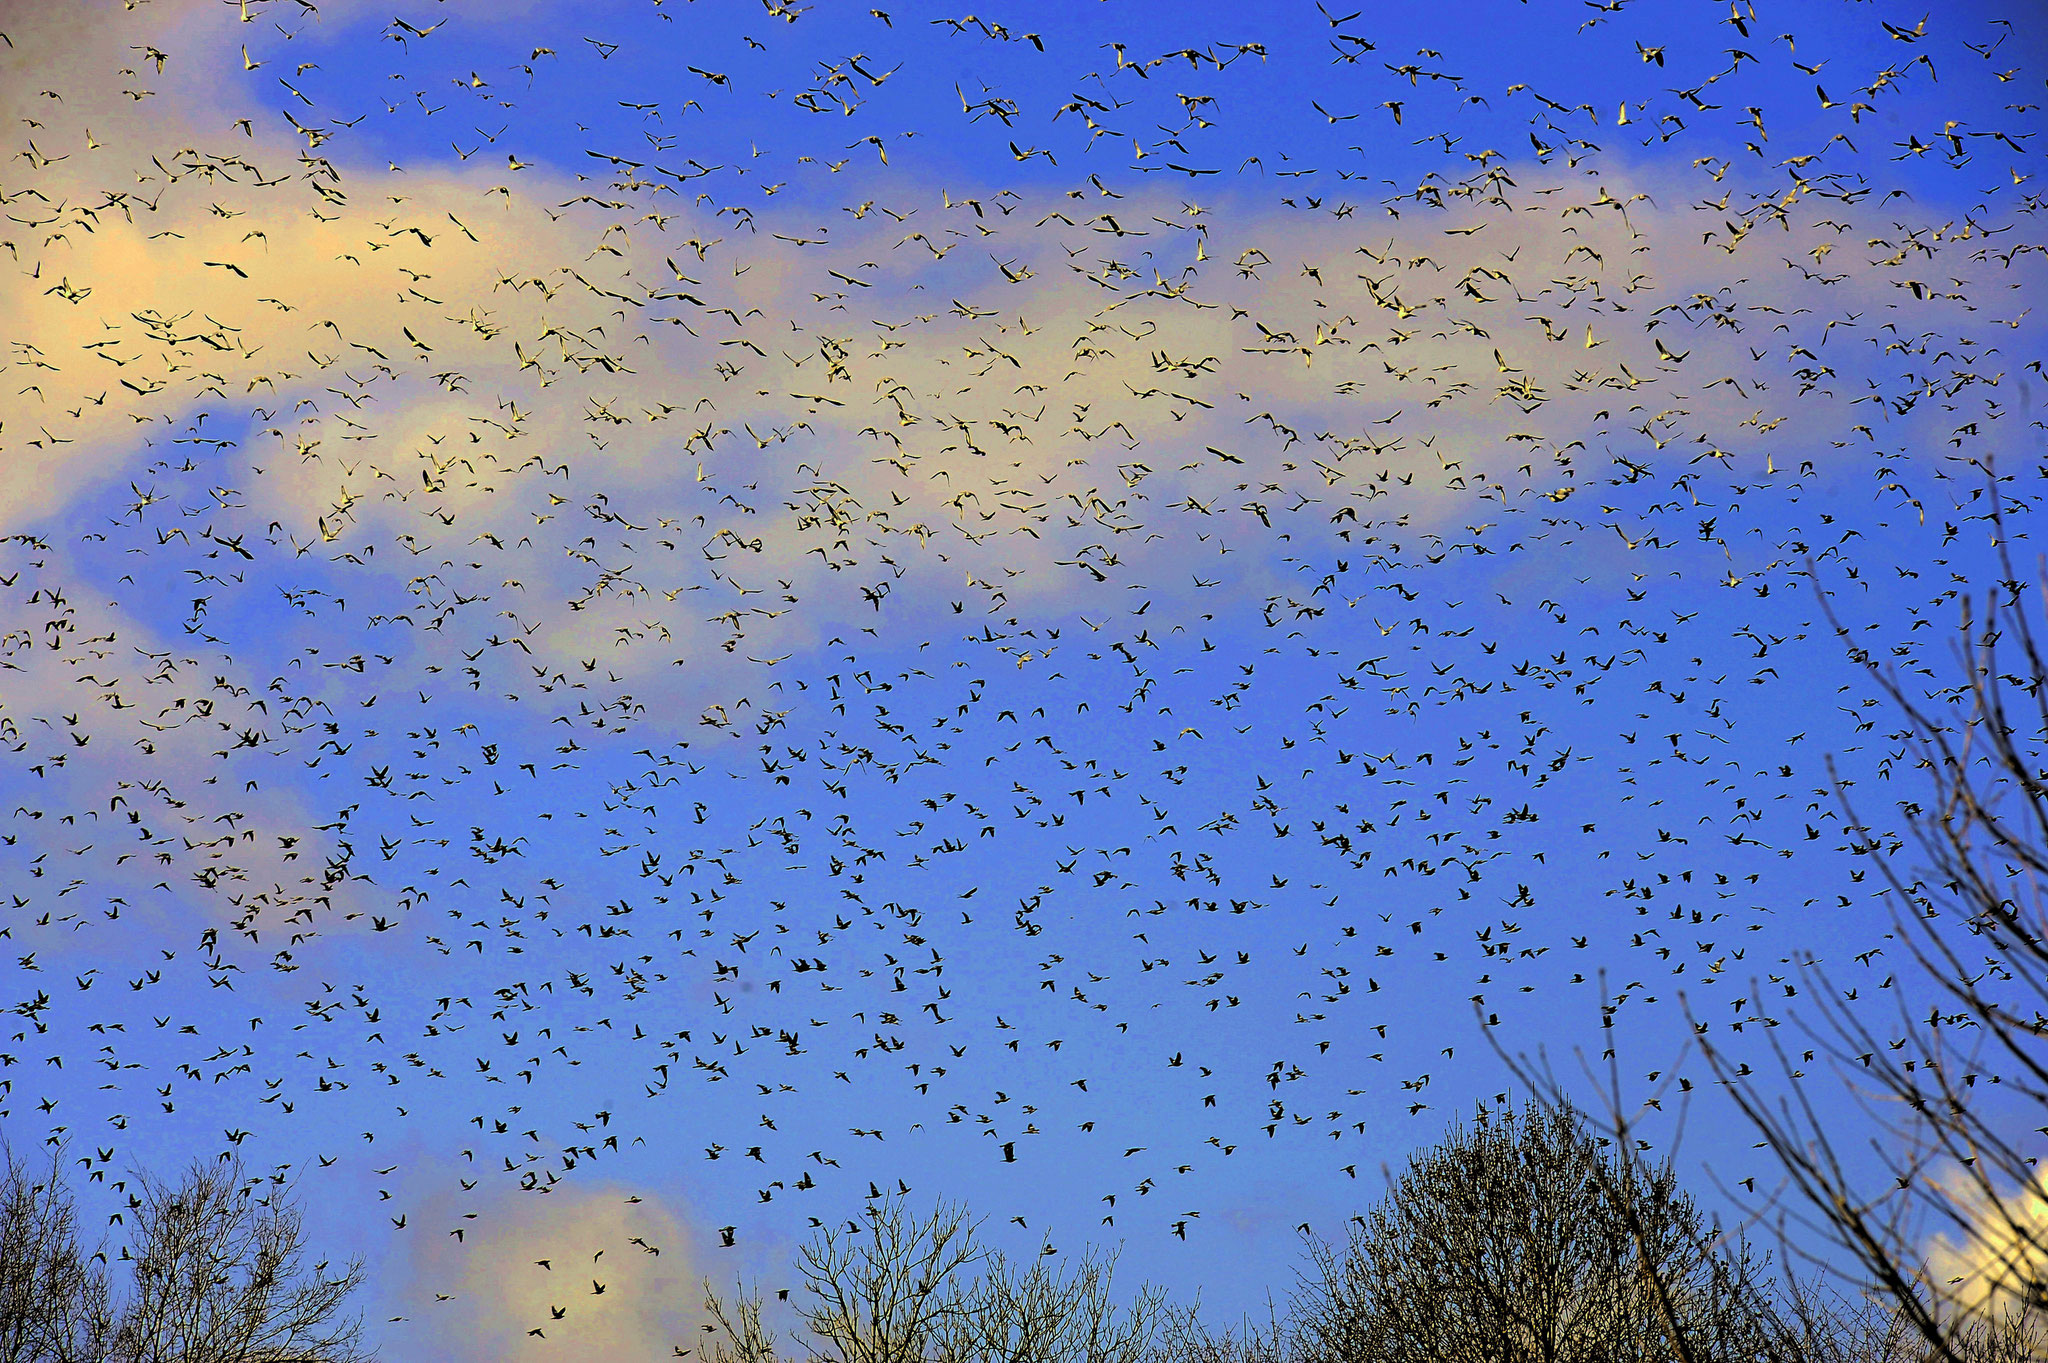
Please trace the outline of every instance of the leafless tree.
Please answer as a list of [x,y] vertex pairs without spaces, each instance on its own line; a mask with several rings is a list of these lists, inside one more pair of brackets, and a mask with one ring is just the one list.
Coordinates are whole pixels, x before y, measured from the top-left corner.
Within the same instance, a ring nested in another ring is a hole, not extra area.
[[941,1355],[951,1363],[1137,1363],[1148,1356],[1168,1310],[1164,1294],[1153,1288],[1142,1289],[1132,1302],[1120,1308],[1111,1297],[1114,1257],[1104,1263],[1087,1256],[1072,1270],[1050,1267],[1051,1256],[1041,1250],[1023,1270],[1012,1266],[999,1251],[990,1253],[984,1270],[944,1340]]
[[98,1363],[104,1356],[112,1325],[104,1255],[86,1253],[80,1245],[73,1202],[63,1177],[61,1149],[52,1150],[47,1168],[33,1168],[0,1142],[0,1294],[0,1363]]
[[[1865,1292],[1852,1299],[1827,1291],[1821,1280],[1810,1277],[1788,1284],[1785,1315],[1791,1326],[1786,1355],[1800,1363],[1928,1363],[1935,1355],[1911,1319],[1881,1292]],[[1949,1346],[1968,1363],[2036,1363],[2048,1353],[2037,1324],[2020,1312],[2004,1312],[1959,1324],[1949,1332]]]
[[[1896,803],[1903,834],[1877,831],[1859,815],[1873,812],[1846,777],[1834,775],[1853,850],[1869,858],[1891,905],[1891,932],[1858,963],[1872,973],[1849,980],[1810,953],[1802,959],[1806,1015],[1761,1019],[1780,1082],[1769,1086],[1698,1018],[1695,1038],[1720,1085],[1754,1126],[1783,1172],[1779,1186],[1745,1209],[1754,1222],[1774,1222],[1787,1249],[1844,1289],[1830,1294],[1785,1269],[1774,1350],[1801,1363],[2008,1363],[2048,1357],[2048,1183],[2035,1163],[2048,1106],[2048,654],[2041,631],[2048,582],[2024,583],[2013,565],[1996,476],[1981,495],[2000,555],[2001,577],[1980,599],[1964,598],[1950,676],[1868,651],[1821,596],[1833,630],[1899,720],[1886,740],[1920,784]],[[1622,1151],[1635,1151],[1610,1039],[1603,1128]],[[1538,1093],[1564,1093],[1545,1067],[1502,1055]]]
[[961,1272],[983,1256],[976,1240],[977,1226],[958,1205],[941,1204],[928,1219],[909,1214],[901,1197],[893,1195],[864,1208],[864,1225],[859,1232],[829,1227],[803,1247],[799,1268],[809,1300],[801,1315],[813,1335],[831,1345],[831,1356],[849,1363],[912,1363],[925,1359],[936,1343],[950,1333],[964,1309]]
[[59,1151],[53,1153],[47,1171],[31,1168],[0,1144],[0,1363],[362,1363],[359,1322],[342,1314],[347,1298],[363,1281],[360,1264],[330,1274],[327,1263],[304,1267],[301,1218],[284,1184],[246,1178],[238,1162],[195,1162],[175,1185],[143,1173],[130,1205],[132,1243],[118,1255],[129,1281],[111,1282],[108,1256],[82,1249]]
[[[965,1306],[962,1271],[983,1257],[964,1209],[941,1203],[929,1218],[909,1214],[900,1195],[869,1202],[862,1223],[825,1227],[802,1247],[798,1266],[805,1298],[796,1309],[814,1342],[806,1341],[809,1357],[844,1363],[923,1363],[954,1329]],[[761,1324],[762,1306],[757,1294],[745,1293],[728,1305],[706,1285],[706,1303],[716,1334],[704,1351],[711,1363],[760,1363],[777,1358],[775,1335]]]
[[359,1363],[360,1321],[342,1314],[348,1298],[363,1280],[361,1265],[351,1263],[332,1273],[327,1262],[305,1267],[301,1214],[277,1184],[268,1198],[257,1195],[263,1181],[246,1179],[239,1161],[194,1162],[176,1185],[144,1174],[130,1263],[134,1280],[113,1335],[112,1363],[156,1363],[160,1360],[205,1360],[209,1363]]
[[1164,1312],[1151,1357],[1154,1363],[1297,1363],[1296,1336],[1268,1294],[1268,1322],[1262,1327],[1245,1318],[1236,1328],[1227,1327],[1219,1332],[1202,1319],[1198,1305],[1169,1308]]
[[[1873,861],[1893,907],[1881,982],[1842,979],[1816,959],[1806,961],[1813,1014],[1802,1021],[1807,1041],[1822,1055],[1871,1120],[1881,1175],[1862,1179],[1838,1138],[1840,1103],[1816,1102],[1805,1083],[1789,1082],[1768,1101],[1745,1083],[1728,1088],[1783,1166],[1787,1194],[1775,1207],[1789,1223],[1834,1246],[1834,1263],[1877,1293],[1929,1357],[1947,1360],[2048,1353],[2048,1188],[2035,1161],[2048,1102],[2048,664],[2039,623],[2048,585],[2023,583],[2010,560],[1995,481],[1986,493],[2004,573],[1978,603],[1965,598],[1950,678],[1923,667],[1910,674],[1866,650],[1830,611],[1837,633],[1902,721],[1891,737],[1924,779],[1897,807],[1907,835],[1880,834],[1863,822],[1849,781],[1836,779],[1855,848]],[[1735,1078],[1740,1062],[1709,1043],[1706,1054],[1723,1079]],[[1801,1067],[1773,1031],[1773,1046],[1786,1076]]]
[[[804,1358],[840,1363],[1137,1363],[1151,1356],[1169,1314],[1162,1294],[1148,1289],[1120,1308],[1110,1295],[1114,1263],[1085,1255],[1072,1269],[1051,1267],[1043,1249],[1028,1267],[1014,1267],[1001,1252],[984,1250],[963,1208],[941,1203],[929,1217],[910,1213],[899,1195],[871,1201],[861,1222],[821,1230],[799,1253],[802,1299],[795,1308],[804,1332],[791,1341]],[[776,1335],[762,1322],[763,1302],[754,1291],[724,1301],[706,1285],[710,1335],[700,1352],[709,1363],[768,1363],[780,1357]]]
[[707,1363],[773,1363],[778,1357],[775,1332],[762,1323],[763,1303],[757,1291],[749,1291],[743,1287],[731,1301],[720,1298],[707,1282],[705,1306],[711,1320],[703,1327],[708,1336],[696,1352]]
[[[1768,1307],[1747,1254],[1724,1252],[1667,1165],[1649,1168],[1605,1150],[1572,1107],[1533,1101],[1523,1108],[1480,1109],[1472,1126],[1455,1126],[1440,1145],[1415,1155],[1380,1204],[1354,1222],[1342,1250],[1309,1236],[1314,1273],[1306,1273],[1289,1315],[1293,1357],[1320,1363],[1389,1359],[1466,1363],[1520,1360],[1555,1363],[1756,1358],[1767,1327]],[[1674,1355],[1674,1339],[1692,1346]]]

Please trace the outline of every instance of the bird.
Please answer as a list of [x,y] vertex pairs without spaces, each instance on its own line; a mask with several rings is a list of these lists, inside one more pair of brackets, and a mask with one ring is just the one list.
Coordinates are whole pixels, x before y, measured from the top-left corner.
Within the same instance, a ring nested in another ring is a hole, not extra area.
[[[2027,51],[1941,19],[1868,27],[1897,68],[1827,93],[1817,63],[1642,40],[1586,63],[1614,11],[1502,17],[1487,72],[1462,65],[1455,16],[1423,16],[1416,52],[1325,8],[1285,45],[1193,36],[1169,11],[1135,13],[1099,48],[1070,24],[877,20],[832,55],[803,46],[804,7],[774,2],[751,35],[535,14],[512,52],[448,19],[335,32],[301,65],[263,24],[167,36],[144,9],[81,28],[16,24],[5,40],[25,82],[7,186],[11,384],[0,398],[0,519],[2,844],[22,1129],[110,1162],[267,1148],[342,1200],[458,1211],[418,1270],[600,1249],[504,1232],[680,1152],[758,1177],[712,1181],[700,1214],[791,1235],[951,1179],[968,1136],[1070,1171],[1040,1223],[1177,1180],[1214,1213],[1283,1163],[1350,1205],[1359,1166],[1414,1138],[1371,1120],[1386,1098],[1419,1129],[1496,1092],[1476,1046],[1533,1047],[1587,1021],[1617,1046],[1714,1045],[1741,1093],[1763,1092],[1756,1041],[1817,997],[1870,1024],[1916,985],[1885,944],[1868,859],[1890,845],[1832,803],[1922,779],[1871,659],[1941,687],[1952,615],[2036,543],[2034,295]],[[653,1181],[586,1223],[658,1255]],[[665,62],[694,75],[698,100],[648,99],[640,70]],[[1351,144],[1338,106],[1387,110],[1398,136]],[[407,1150],[355,1183],[338,1141]],[[1199,1210],[1126,1229],[1184,1241]],[[1035,74],[1049,57],[1078,73],[1055,99]]]

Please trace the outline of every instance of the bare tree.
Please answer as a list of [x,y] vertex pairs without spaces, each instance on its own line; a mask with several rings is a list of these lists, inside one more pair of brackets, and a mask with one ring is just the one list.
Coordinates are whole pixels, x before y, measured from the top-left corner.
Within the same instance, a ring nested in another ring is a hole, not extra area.
[[47,1169],[32,1169],[0,1141],[0,1303],[0,1363],[95,1363],[104,1357],[111,1326],[108,1288],[103,1255],[88,1255],[80,1246],[73,1201],[63,1178],[62,1149],[52,1150]]
[[778,1358],[775,1333],[764,1325],[762,1319],[763,1303],[757,1291],[747,1290],[743,1284],[732,1302],[722,1299],[711,1289],[707,1280],[705,1305],[711,1320],[702,1327],[709,1337],[698,1351],[705,1363],[773,1363]]
[[1455,1126],[1440,1145],[1415,1155],[1381,1204],[1354,1222],[1342,1251],[1308,1236],[1315,1272],[1306,1274],[1289,1316],[1293,1357],[1334,1363],[1381,1358],[1459,1363],[1668,1360],[1678,1339],[1693,1345],[1675,1356],[1693,1360],[1755,1358],[1768,1331],[1769,1309],[1746,1253],[1722,1253],[1692,1200],[1678,1188],[1669,1165],[1651,1168],[1609,1152],[1568,1105],[1531,1102],[1521,1110],[1481,1108],[1472,1127]]
[[864,1226],[860,1232],[829,1227],[802,1248],[799,1267],[809,1299],[801,1313],[812,1334],[830,1345],[832,1352],[822,1356],[850,1363],[919,1363],[955,1328],[965,1307],[960,1273],[983,1256],[975,1238],[978,1224],[969,1222],[964,1208],[941,1203],[928,1219],[907,1213],[902,1197],[893,1195],[864,1207]]
[[194,1162],[177,1185],[143,1175],[130,1263],[134,1282],[113,1332],[110,1363],[156,1363],[160,1360],[205,1360],[209,1363],[360,1363],[359,1320],[342,1315],[348,1297],[363,1281],[361,1265],[352,1263],[331,1274],[325,1261],[305,1268],[301,1215],[279,1189],[262,1199],[238,1162]]
[[[2013,567],[1996,475],[1981,494],[2003,573],[1979,602],[1965,596],[1949,680],[1923,665],[1908,672],[1863,647],[1820,593],[1830,625],[1901,721],[1887,738],[1925,783],[1896,805],[1904,835],[1878,831],[1860,818],[1852,781],[1834,773],[1852,849],[1872,860],[1893,912],[1884,944],[1858,960],[1877,963],[1884,978],[1844,981],[1809,952],[1802,960],[1808,1016],[1762,1021],[1783,1084],[1761,1091],[1749,1066],[1694,1018],[1696,1040],[1721,1083],[1783,1170],[1779,1187],[1745,1209],[1754,1221],[1774,1220],[1787,1249],[1848,1289],[1832,1295],[1786,1270],[1772,1354],[1806,1363],[2009,1363],[2048,1357],[2048,1181],[2035,1163],[2048,1106],[2048,676],[2041,624],[2048,580],[2028,588]],[[1610,1041],[1604,1128],[1621,1151],[1635,1151]],[[1565,1092],[1543,1066],[1500,1054],[1540,1094]],[[1836,1083],[1824,1098],[1812,1091],[1817,1056]],[[1854,1148],[1843,1134],[1859,1107],[1866,1121]],[[1690,1358],[1683,1331],[1673,1350]]]
[[1245,1318],[1238,1327],[1215,1332],[1201,1318],[1198,1304],[1181,1308],[1168,1307],[1163,1314],[1151,1357],[1157,1363],[1293,1363],[1297,1357],[1295,1336],[1268,1294],[1268,1322],[1263,1328]]
[[[871,1201],[859,1222],[824,1229],[799,1251],[803,1298],[795,1311],[808,1336],[793,1341],[806,1358],[834,1363],[1137,1363],[1155,1355],[1156,1341],[1170,1317],[1163,1294],[1149,1288],[1120,1308],[1111,1297],[1114,1258],[1104,1263],[1087,1254],[1071,1269],[1050,1267],[1045,1246],[1026,1269],[1014,1266],[998,1251],[984,1251],[963,1208],[941,1203],[929,1217],[908,1212],[900,1195]],[[760,1295],[744,1290],[728,1303],[706,1286],[710,1337],[701,1351],[709,1363],[769,1363],[779,1357],[775,1334],[763,1324]]]
[[1018,1271],[999,1251],[988,1254],[986,1268],[942,1339],[941,1357],[952,1363],[1138,1363],[1150,1354],[1155,1338],[1166,1319],[1167,1302],[1161,1290],[1146,1287],[1126,1306],[1119,1308],[1111,1297],[1114,1257],[1103,1263],[1086,1256],[1071,1270],[1050,1267],[1051,1257],[1043,1246],[1028,1268]]
[[[1934,1356],[1913,1324],[1880,1290],[1845,1294],[1823,1274],[1786,1274],[1778,1281],[1768,1319],[1773,1328],[1759,1357],[1761,1363],[1926,1363]],[[2042,1342],[2017,1315],[1997,1321],[1981,1321],[1955,1331],[1952,1342],[1967,1363],[2039,1363]]]
[[[1927,669],[1908,675],[1863,648],[1830,610],[1836,632],[1903,721],[1892,735],[1926,784],[1897,807],[1908,835],[1879,834],[1860,819],[1849,781],[1836,779],[1854,847],[1874,860],[1893,913],[1882,984],[1848,989],[1810,957],[1805,1063],[1819,1051],[1871,1120],[1881,1175],[1863,1180],[1839,1140],[1839,1107],[1816,1102],[1799,1082],[1769,1101],[1745,1083],[1728,1088],[1783,1167],[1787,1196],[1773,1206],[1786,1223],[1834,1247],[1829,1260],[1859,1285],[1873,1288],[1927,1356],[1948,1361],[2048,1353],[2048,1204],[2032,1138],[2048,1115],[2048,683],[2048,660],[2038,622],[2048,585],[2026,586],[2012,567],[1995,480],[1986,494],[2004,575],[1978,605],[1965,598],[1949,684]],[[1705,1052],[1723,1080],[1737,1078],[1741,1062],[1709,1043]],[[1794,1081],[1801,1064],[1771,1032],[1780,1069]],[[1871,1011],[1870,993],[1891,1005]]]
[[105,1252],[86,1253],[79,1243],[72,1195],[64,1180],[60,1152],[53,1152],[47,1172],[31,1169],[0,1144],[0,1363],[363,1363],[357,1321],[341,1316],[347,1298],[363,1280],[360,1264],[331,1275],[325,1262],[305,1269],[300,1217],[282,1184],[272,1182],[270,1197],[256,1195],[262,1181],[246,1179],[238,1162],[195,1163],[176,1185],[142,1174],[130,1209],[135,1217],[132,1244],[120,1252],[130,1280],[118,1294],[110,1281]]
[[[909,1214],[900,1195],[869,1202],[862,1223],[826,1227],[802,1246],[798,1267],[805,1297],[797,1312],[816,1344],[807,1342],[808,1357],[843,1363],[923,1363],[957,1329],[966,1291],[960,1273],[983,1256],[963,1208],[941,1203],[929,1218]],[[774,1335],[762,1326],[759,1295],[744,1292],[731,1306],[719,1299],[706,1283],[706,1303],[717,1337],[707,1343],[706,1356],[714,1363],[762,1363],[777,1357]]]

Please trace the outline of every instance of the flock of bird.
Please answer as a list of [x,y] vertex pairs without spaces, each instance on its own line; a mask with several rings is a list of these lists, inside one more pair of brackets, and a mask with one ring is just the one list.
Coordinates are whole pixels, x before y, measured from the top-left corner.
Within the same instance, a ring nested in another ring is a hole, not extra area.
[[[888,1191],[977,1189],[1030,1230],[1083,1224],[1176,1247],[1258,1230],[1261,1177],[1309,1204],[1366,1196],[1377,1167],[1502,1085],[1490,1051],[1624,1034],[1657,1065],[1705,1029],[1737,1051],[1796,1010],[1808,952],[1889,1009],[1884,910],[1829,773],[1876,828],[1913,792],[1898,725],[1841,638],[1933,688],[1949,684],[1956,613],[2027,550],[2040,482],[2040,34],[2008,20],[1734,3],[1724,17],[1642,0],[1502,11],[1477,28],[1292,5],[1219,17],[1136,4],[1005,17],[802,6],[411,6],[387,24],[333,0],[0,5],[5,384],[0,390],[0,978],[0,1117],[16,1147],[59,1141],[117,1220],[135,1162],[220,1149],[377,1203],[372,1244],[467,1243],[523,1196],[664,1180],[703,1208],[705,1251],[793,1239]],[[517,1336],[539,1350],[592,1307],[556,1297]]]

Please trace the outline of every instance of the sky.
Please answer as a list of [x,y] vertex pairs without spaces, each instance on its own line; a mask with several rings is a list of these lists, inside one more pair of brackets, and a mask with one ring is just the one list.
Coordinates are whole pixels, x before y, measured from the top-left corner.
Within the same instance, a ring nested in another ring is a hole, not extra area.
[[1870,852],[1893,852],[1919,778],[1856,647],[1938,693],[1965,603],[2039,560],[2030,515],[2043,489],[2039,163],[2044,30],[2025,5],[1459,4],[1347,13],[1349,6],[1101,3],[952,10],[815,3],[0,2],[5,378],[0,388],[0,977],[0,1128],[14,1149],[62,1148],[110,1245],[134,1175],[230,1152],[295,1188],[319,1252],[365,1259],[370,1335],[388,1359],[666,1357],[699,1327],[702,1279],[790,1286],[794,1248],[886,1189],[964,1202],[1006,1251],[1098,1252],[1228,1320],[1289,1289],[1303,1225],[1334,1238],[1404,1161],[1541,1057],[1588,1104],[1611,1048],[1638,1132],[1732,1225],[1775,1175],[1699,1053],[1710,1041],[1760,1094],[1800,1082],[1853,1133],[1868,1120],[1800,1025],[1819,978],[1884,1016],[1912,991]]

